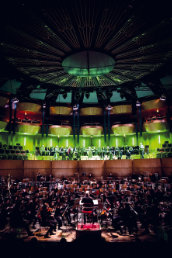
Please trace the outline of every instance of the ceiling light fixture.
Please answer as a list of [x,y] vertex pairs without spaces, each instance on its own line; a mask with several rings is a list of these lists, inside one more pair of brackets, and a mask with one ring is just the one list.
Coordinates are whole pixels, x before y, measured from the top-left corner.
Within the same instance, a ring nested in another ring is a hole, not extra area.
[[112,107],[109,103],[108,106],[107,105],[106,110],[110,111],[111,109],[112,111]]
[[163,93],[160,98],[160,100],[165,101],[166,99],[166,97]]
[[73,107],[73,111],[77,111],[79,107],[79,104],[75,104]]
[[19,99],[15,97],[14,96],[11,100],[11,102],[15,104],[19,102]]
[[141,103],[138,99],[136,102],[136,107],[140,107],[141,105]]

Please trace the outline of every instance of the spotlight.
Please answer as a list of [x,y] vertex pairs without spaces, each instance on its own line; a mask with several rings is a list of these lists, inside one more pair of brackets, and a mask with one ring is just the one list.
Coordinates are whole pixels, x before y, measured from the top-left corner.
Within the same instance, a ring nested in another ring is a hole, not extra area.
[[160,100],[165,101],[166,99],[166,97],[163,93],[160,98]]
[[136,102],[136,107],[140,107],[141,105],[140,101],[138,99]]
[[77,111],[79,107],[78,103],[77,105],[76,103],[73,107],[73,111]]
[[15,104],[19,102],[19,100],[15,97],[11,99],[11,102]]
[[110,111],[111,109],[112,111],[112,107],[109,103],[108,106],[107,105],[106,110]]

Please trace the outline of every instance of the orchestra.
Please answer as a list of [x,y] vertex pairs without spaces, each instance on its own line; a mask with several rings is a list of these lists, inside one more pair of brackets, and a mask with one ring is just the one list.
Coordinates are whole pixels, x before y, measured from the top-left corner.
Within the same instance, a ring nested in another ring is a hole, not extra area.
[[[96,179],[93,175],[87,175],[87,178],[55,178],[50,175],[47,182],[47,177],[39,174],[37,176],[39,180],[35,182],[30,179],[25,178],[20,183],[10,177],[10,194],[8,190],[9,186],[9,178],[3,179],[2,177],[0,183],[1,184],[0,193],[1,201],[0,212],[3,214],[1,224],[7,216],[12,220],[11,225],[15,226],[13,222],[14,218],[11,214],[17,213],[20,220],[20,224],[25,228],[29,235],[31,235],[31,228],[34,229],[39,226],[46,227],[47,229],[44,237],[47,238],[54,234],[57,230],[61,230],[63,226],[75,227],[78,222],[82,224],[89,222],[93,223],[98,222],[102,225],[106,226],[109,224],[113,226],[115,230],[119,230],[120,234],[125,234],[127,230],[129,234],[138,233],[137,220],[148,233],[151,225],[155,232],[156,230],[155,221],[158,227],[162,223],[171,223],[172,198],[171,191],[172,184],[169,178],[161,178],[156,175],[148,177],[139,176],[136,178],[116,178],[112,177],[100,180]],[[87,204],[91,201],[91,206],[86,208],[83,203]],[[17,210],[15,207],[14,203],[17,203]],[[91,211],[90,215],[88,215],[88,211]],[[84,216],[84,210],[87,214]]]

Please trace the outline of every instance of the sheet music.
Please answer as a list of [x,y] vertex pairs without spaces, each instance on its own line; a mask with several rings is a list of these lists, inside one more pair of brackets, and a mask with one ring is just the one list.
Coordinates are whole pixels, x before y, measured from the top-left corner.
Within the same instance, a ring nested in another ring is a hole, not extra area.
[[[96,205],[98,205],[98,200],[93,200],[93,204]],[[82,200],[80,200],[79,205],[83,205]]]

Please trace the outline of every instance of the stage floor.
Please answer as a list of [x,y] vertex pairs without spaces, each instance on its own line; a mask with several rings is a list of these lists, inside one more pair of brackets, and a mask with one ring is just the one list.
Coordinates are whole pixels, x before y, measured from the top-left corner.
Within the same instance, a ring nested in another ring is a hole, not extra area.
[[[23,229],[15,231],[11,231],[11,229],[7,225],[5,229],[1,230],[0,231],[0,241],[4,240],[8,241],[8,239],[20,239],[26,242],[30,241],[31,239],[36,238],[38,242],[61,242],[64,238],[66,242],[70,243],[75,241],[77,237],[77,234],[76,225],[72,226],[62,226],[60,230],[56,230],[56,232],[48,238],[44,238],[45,233],[47,232],[47,227],[43,227],[39,228],[36,224],[36,229],[32,230],[33,234],[33,236],[28,236],[25,230]],[[93,232],[97,231],[101,231],[101,237],[107,242],[115,243],[116,242],[122,242],[127,243],[140,241],[138,242],[146,242],[150,243],[154,242],[154,243],[159,241],[159,239],[151,230],[149,234],[145,233],[144,232],[142,228],[139,225],[137,234],[133,235],[129,235],[128,231],[126,234],[121,235],[120,232],[114,230],[112,226],[105,225],[101,225],[101,228],[99,223],[91,224],[87,224],[82,228],[80,227],[84,224],[79,223],[78,228],[83,231],[85,230],[91,232],[91,229]]]

